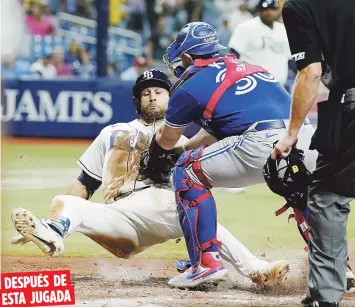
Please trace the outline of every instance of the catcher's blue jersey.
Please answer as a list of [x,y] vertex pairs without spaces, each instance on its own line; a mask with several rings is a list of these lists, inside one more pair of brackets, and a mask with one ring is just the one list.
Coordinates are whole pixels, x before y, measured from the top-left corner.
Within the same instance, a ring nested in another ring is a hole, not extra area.
[[[207,131],[218,139],[222,139],[229,136],[242,134],[252,124],[259,121],[278,119],[288,119],[290,110],[291,97],[283,87],[274,77],[267,73],[256,73],[240,80],[226,91],[221,97],[214,110],[211,121],[206,121],[203,116],[203,112],[208,102],[215,91],[223,80],[226,71],[224,62],[217,62],[202,69],[190,77],[179,86],[175,90],[170,98],[166,115],[165,120],[166,125],[173,127],[188,127],[193,121],[201,126]],[[200,68],[190,66],[184,74]]]

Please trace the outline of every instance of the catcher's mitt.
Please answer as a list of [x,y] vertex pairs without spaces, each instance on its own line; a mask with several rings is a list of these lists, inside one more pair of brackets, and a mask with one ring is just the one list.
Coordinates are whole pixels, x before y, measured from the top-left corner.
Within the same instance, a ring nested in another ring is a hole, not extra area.
[[285,198],[288,205],[303,212],[307,204],[307,188],[310,184],[312,180],[311,172],[309,172],[304,164],[304,152],[301,150],[294,147],[288,157],[282,160],[274,160],[269,157],[266,162],[263,168],[263,172],[264,178],[269,188],[275,193]]
[[170,179],[171,172],[175,164],[170,154],[164,154],[157,157],[157,160],[153,161],[150,157],[149,148],[142,153],[140,163],[140,175],[150,179],[156,183],[168,183]]

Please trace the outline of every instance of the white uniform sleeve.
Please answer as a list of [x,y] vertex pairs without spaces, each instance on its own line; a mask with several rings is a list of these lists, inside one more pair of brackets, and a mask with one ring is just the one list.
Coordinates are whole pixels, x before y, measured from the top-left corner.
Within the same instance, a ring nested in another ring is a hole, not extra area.
[[232,48],[240,54],[241,54],[245,53],[247,46],[248,40],[247,27],[243,26],[243,24],[241,24],[236,27],[233,32],[229,41],[228,46],[230,48]]
[[107,151],[106,146],[107,148],[106,140],[110,137],[108,128],[104,128],[99,135],[88,148],[80,158],[77,162],[80,167],[90,176],[95,179],[102,181],[102,177],[103,167],[105,155]]

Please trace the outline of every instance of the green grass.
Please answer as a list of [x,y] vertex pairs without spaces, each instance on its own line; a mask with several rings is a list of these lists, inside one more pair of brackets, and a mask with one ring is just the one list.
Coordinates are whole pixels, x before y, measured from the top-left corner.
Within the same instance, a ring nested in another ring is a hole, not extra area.
[[[226,227],[243,243],[253,252],[259,255],[264,252],[280,249],[300,249],[304,247],[304,243],[297,231],[294,219],[287,222],[287,213],[279,217],[275,217],[274,211],[285,203],[282,198],[272,194],[264,185],[249,187],[245,192],[237,195],[223,192],[214,193],[217,200],[218,212],[218,220]],[[2,149],[2,169],[19,169],[72,168],[76,167],[76,160],[85,149],[86,145],[27,145],[5,144]],[[41,251],[32,244],[18,246],[9,244],[11,237],[16,233],[10,218],[10,213],[15,207],[22,206],[30,210],[39,216],[47,216],[51,199],[56,195],[64,192],[62,188],[55,189],[31,190],[15,190],[2,192],[1,221],[1,247],[3,255],[42,255]],[[112,255],[83,235],[75,233],[66,240],[66,256],[103,257],[110,257]],[[135,257],[142,258],[160,258],[175,259],[186,256],[185,245],[183,241],[177,244],[173,241],[152,247]],[[350,213],[348,225],[348,234],[350,251],[355,245],[355,215]],[[100,202],[100,193],[93,197],[94,201]],[[18,158],[21,153],[23,158]]]
[[57,168],[61,167],[66,168],[72,168],[76,167],[76,161],[87,147],[84,145],[65,145],[61,144],[55,145],[43,145],[35,144],[37,145],[21,144],[2,144],[2,169],[40,169]]

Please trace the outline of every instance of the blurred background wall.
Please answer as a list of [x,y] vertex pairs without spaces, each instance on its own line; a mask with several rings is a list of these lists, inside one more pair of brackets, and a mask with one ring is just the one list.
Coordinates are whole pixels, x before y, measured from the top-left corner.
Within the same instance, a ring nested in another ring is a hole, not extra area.
[[[2,58],[1,71],[3,91],[1,102],[1,118],[7,129],[3,130],[3,134],[18,136],[91,138],[96,136],[103,127],[113,123],[132,120],[136,115],[132,103],[131,87],[139,74],[144,70],[150,68],[159,68],[170,74],[174,83],[174,77],[163,65],[162,56],[178,31],[188,22],[199,20],[206,21],[215,27],[223,44],[228,45],[233,32],[240,24],[258,16],[258,0],[90,0],[1,0],[2,14],[2,33],[10,33],[9,28],[24,34],[2,36]],[[289,66],[285,88],[291,93],[295,72],[292,62]],[[18,30],[3,18],[6,14],[12,20],[23,20],[16,23]],[[17,12],[7,4],[16,2],[22,8],[22,12]],[[328,93],[322,89],[319,96],[319,100],[323,99]],[[196,128],[192,127],[186,134],[193,134]],[[9,49],[11,37],[15,47]]]

